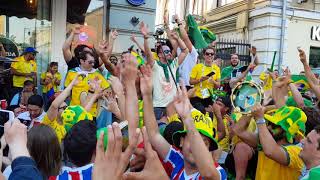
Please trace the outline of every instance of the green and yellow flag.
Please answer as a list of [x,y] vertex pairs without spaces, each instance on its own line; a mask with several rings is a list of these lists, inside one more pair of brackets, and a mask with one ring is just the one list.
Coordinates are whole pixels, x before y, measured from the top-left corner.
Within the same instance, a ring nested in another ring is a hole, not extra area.
[[199,26],[199,29],[205,41],[209,44],[216,40],[216,35],[206,27],[202,26]]
[[199,28],[197,23],[192,15],[188,15],[187,17],[188,33],[193,42],[194,47],[197,49],[202,49],[207,47],[208,45],[208,44],[204,38]]
[[301,93],[305,93],[306,91],[310,89],[310,87],[308,83],[307,78],[303,75],[292,75],[291,78],[293,82],[297,87],[298,89]]

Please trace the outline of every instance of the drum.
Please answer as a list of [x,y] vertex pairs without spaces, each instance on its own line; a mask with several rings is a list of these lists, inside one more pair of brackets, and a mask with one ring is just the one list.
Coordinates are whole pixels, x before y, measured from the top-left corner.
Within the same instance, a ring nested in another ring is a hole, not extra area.
[[247,114],[251,113],[251,110],[254,105],[258,103],[261,104],[263,99],[263,91],[261,87],[253,81],[245,81],[241,83],[238,83],[232,90],[231,97],[230,95],[232,105],[234,109],[235,112],[238,112],[243,114]]

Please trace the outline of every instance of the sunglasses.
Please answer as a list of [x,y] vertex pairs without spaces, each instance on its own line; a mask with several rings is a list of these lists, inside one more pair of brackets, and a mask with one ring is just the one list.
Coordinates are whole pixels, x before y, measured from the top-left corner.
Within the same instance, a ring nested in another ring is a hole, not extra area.
[[88,61],[88,64],[94,64],[96,62],[92,61]]
[[171,53],[171,51],[169,50],[165,50],[162,52],[166,55],[172,54]]
[[205,55],[208,56],[214,56],[216,54],[212,53],[205,52]]

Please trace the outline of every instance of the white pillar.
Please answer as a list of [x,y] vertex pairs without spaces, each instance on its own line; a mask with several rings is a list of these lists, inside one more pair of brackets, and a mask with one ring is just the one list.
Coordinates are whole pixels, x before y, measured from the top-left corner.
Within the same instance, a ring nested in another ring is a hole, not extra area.
[[59,63],[59,71],[63,77],[63,80],[67,72],[67,67],[63,57],[62,50],[62,46],[66,38],[66,27],[67,7],[67,1],[65,0],[53,0],[52,3],[52,42],[51,57],[51,61],[54,61]]

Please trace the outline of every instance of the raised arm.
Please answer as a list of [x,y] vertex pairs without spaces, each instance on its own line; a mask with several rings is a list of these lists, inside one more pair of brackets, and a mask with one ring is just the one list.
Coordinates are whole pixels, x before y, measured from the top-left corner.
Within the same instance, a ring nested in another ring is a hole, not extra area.
[[112,30],[114,31],[111,31],[109,39],[109,43],[108,43],[105,41],[103,41],[99,43],[99,47],[98,52],[99,56],[103,62],[107,70],[113,75],[115,74],[115,65],[111,63],[109,59],[112,53],[114,42],[117,38],[118,36],[118,32],[116,30]]
[[258,139],[257,135],[251,132],[247,131],[247,127],[249,126],[251,120],[251,116],[247,116],[243,115],[239,120],[238,122],[234,124],[232,128],[234,133],[243,141],[247,144],[254,148],[257,147],[258,143]]
[[304,50],[300,49],[298,49],[299,53],[299,57],[301,62],[302,62],[303,66],[304,66],[305,74],[308,80],[310,85],[312,84],[313,85],[319,85],[319,81],[318,80],[315,76],[307,62],[306,54],[305,54]]
[[242,73],[241,74],[239,77],[233,78],[231,79],[229,83],[231,88],[232,87],[233,87],[239,82],[246,77],[250,70],[251,69],[256,66],[254,65],[256,64],[251,63],[246,70]]
[[181,38],[184,42],[186,46],[188,49],[189,53],[191,53],[193,48],[193,45],[191,41],[188,36],[187,32],[180,19],[177,14],[176,16],[175,14],[175,20],[177,23],[180,31],[181,37]]
[[73,86],[77,84],[78,82],[79,73],[71,82],[62,92],[62,93],[58,95],[52,103],[47,112],[47,116],[49,120],[53,121],[57,116],[58,114],[58,110],[60,106],[65,100],[68,96],[70,96]]
[[178,42],[178,45],[181,50],[181,52],[178,57],[178,61],[179,65],[182,64],[182,63],[185,59],[188,54],[188,49],[185,44],[183,40],[181,39],[177,33],[172,31],[171,35],[171,39],[172,38]]
[[121,111],[121,116],[123,120],[126,120],[125,115],[125,98],[124,93],[123,86],[119,78],[115,76],[111,76],[108,81],[111,85],[111,87],[117,98],[117,102],[119,107],[120,113]]
[[142,66],[140,69],[142,76],[141,74],[140,81],[140,85],[143,99],[144,117],[144,124],[146,127],[150,142],[153,147],[158,154],[162,159],[165,159],[170,149],[170,144],[165,140],[163,136],[161,136],[154,113],[153,107],[152,96],[153,85],[152,80],[152,71],[151,67],[147,65],[148,66]]
[[219,107],[215,102],[212,106],[212,109],[214,114],[217,119],[217,127],[218,137],[218,141],[219,141],[225,137],[226,136],[225,127],[221,113],[220,109],[220,105]]
[[81,29],[80,25],[76,25],[71,31],[69,36],[64,43],[62,49],[64,58],[66,63],[67,63],[72,59],[72,55],[71,48],[72,42],[75,36],[80,34],[80,27]]
[[191,116],[190,102],[188,98],[187,92],[185,86],[182,85],[182,90],[179,90],[177,95],[174,101],[174,105],[177,112],[183,121],[184,125],[185,125],[187,130],[187,134],[185,140],[190,142],[191,150],[192,153],[194,157],[196,165],[199,171],[201,176],[205,179],[220,179],[220,174],[217,169],[213,166],[214,162],[212,156],[204,142],[200,134],[196,128],[195,129],[194,121]]
[[169,15],[167,9],[164,14],[164,27],[168,38],[173,48],[172,53],[173,56],[175,57],[177,53],[178,43],[178,42],[171,37],[171,31],[169,25]]
[[150,49],[148,40],[149,36],[149,32],[148,28],[146,24],[143,23],[145,22],[141,22],[140,25],[140,30],[144,38],[144,46],[145,54],[147,57],[147,64],[149,64],[152,68],[154,64],[154,59],[151,49]]
[[141,51],[145,52],[144,48],[137,40],[135,36],[135,34],[131,34],[130,40],[138,46],[138,47]]
[[[263,123],[259,122],[261,123],[257,123],[257,124],[259,135],[260,144],[262,145],[263,151],[266,156],[282,165],[287,166],[288,166],[289,161],[288,160],[288,156],[284,149],[279,145],[276,142],[273,137],[270,133],[265,122]],[[259,121],[264,120],[264,109],[261,105],[257,105],[252,109],[252,113],[256,121]]]
[[136,90],[135,82],[137,78],[138,74],[137,63],[136,58],[132,55],[130,53],[130,57],[129,60],[124,62],[123,65],[124,66],[121,70],[121,75],[124,85],[126,91],[125,96],[125,117],[127,121],[128,119],[129,135],[129,140],[135,133],[136,129],[138,126],[139,116],[137,91]]

